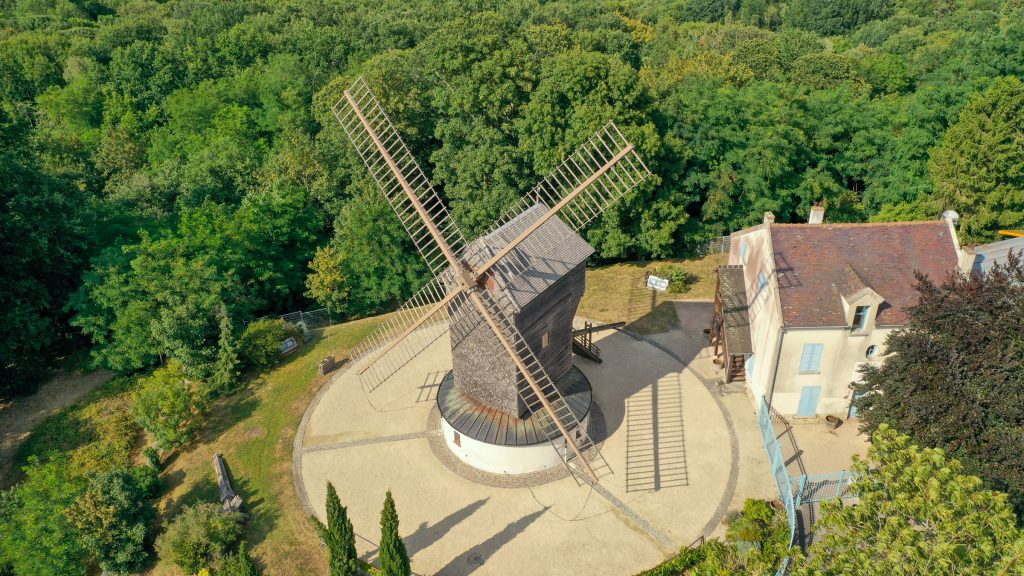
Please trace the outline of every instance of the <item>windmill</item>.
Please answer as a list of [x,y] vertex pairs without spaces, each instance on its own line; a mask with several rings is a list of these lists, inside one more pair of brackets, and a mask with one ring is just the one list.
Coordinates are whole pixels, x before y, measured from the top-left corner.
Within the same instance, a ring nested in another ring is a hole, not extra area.
[[[545,295],[560,291],[559,279],[576,275],[581,296],[583,263],[593,250],[575,233],[650,174],[632,146],[610,121],[529,192],[484,235],[469,244],[364,80],[356,79],[332,110],[430,270],[434,277],[352,352],[353,366],[369,393],[434,341],[450,331],[452,340],[454,385],[446,397],[462,408],[458,422],[442,411],[452,437],[445,437],[451,448],[463,447],[461,431],[477,435],[466,440],[494,450],[484,456],[478,446],[472,457],[489,461],[494,458],[517,459],[527,455],[516,446],[529,447],[545,441],[555,447],[555,454],[573,473],[582,472],[593,483],[600,478],[583,454],[594,444],[581,420],[591,402],[589,383],[550,375],[546,367],[555,366],[563,373],[565,354],[536,354],[552,337],[552,332],[527,337],[520,330],[526,308],[515,291],[530,279],[545,276],[538,269],[542,260],[555,261],[568,245],[575,246],[576,256],[544,285]],[[563,324],[566,320],[545,318],[543,309],[533,321]],[[571,313],[567,330],[559,329],[554,338],[571,337]],[[566,299],[560,310],[578,305],[577,297]]]

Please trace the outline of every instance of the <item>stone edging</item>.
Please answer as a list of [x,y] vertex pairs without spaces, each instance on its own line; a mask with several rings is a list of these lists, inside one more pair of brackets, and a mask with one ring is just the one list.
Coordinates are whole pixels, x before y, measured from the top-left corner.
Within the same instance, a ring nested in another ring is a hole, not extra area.
[[305,411],[297,429],[293,445],[292,465],[293,471],[293,480],[296,492],[301,504],[307,515],[314,516],[314,511],[310,504],[303,480],[301,461],[303,453],[303,440],[305,436],[305,430],[309,420],[320,402],[332,385],[344,374],[353,367],[351,362],[324,383]]

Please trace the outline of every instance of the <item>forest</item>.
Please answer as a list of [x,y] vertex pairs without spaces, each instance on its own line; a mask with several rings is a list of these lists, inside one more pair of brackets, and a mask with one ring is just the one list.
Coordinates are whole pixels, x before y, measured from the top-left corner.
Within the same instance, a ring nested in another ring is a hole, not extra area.
[[369,81],[467,235],[480,231],[587,137],[611,118],[637,146],[655,176],[592,224],[586,235],[604,261],[688,255],[711,239],[758,222],[768,209],[782,222],[804,220],[812,203],[824,203],[829,221],[935,219],[945,208],[959,211],[964,243],[993,241],[999,229],[1024,226],[1024,1],[996,0],[695,0],[481,1],[316,0],[234,1],[6,0],[0,4],[0,261],[5,275],[0,287],[0,395],[31,391],[57,357],[88,349],[93,363],[125,374],[176,360],[191,378],[211,377],[224,325],[239,327],[260,316],[325,306],[341,319],[392,309],[424,281],[426,270],[330,113],[344,88],[360,74]]

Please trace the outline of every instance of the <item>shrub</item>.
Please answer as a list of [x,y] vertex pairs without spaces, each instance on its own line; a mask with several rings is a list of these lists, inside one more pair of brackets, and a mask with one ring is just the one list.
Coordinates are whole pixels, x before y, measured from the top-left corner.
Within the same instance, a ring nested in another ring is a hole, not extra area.
[[184,445],[196,431],[199,423],[195,417],[201,410],[198,397],[192,386],[185,379],[177,362],[172,361],[166,366],[155,371],[150,377],[142,379],[133,407],[133,412],[137,421],[149,434],[158,448],[163,451],[170,450]]
[[153,487],[148,478],[135,472],[148,470],[154,475],[152,468],[145,467],[132,470],[121,469],[94,476],[87,489],[75,502],[68,512],[68,516],[81,532],[82,543],[105,572],[125,573],[142,571],[150,557],[145,545],[148,522],[153,513],[152,505],[146,501],[153,493]]
[[156,548],[160,558],[171,560],[189,574],[194,574],[223,557],[239,539],[242,533],[242,517],[240,513],[222,512],[219,505],[212,503],[205,503],[186,508],[174,518],[163,534],[157,539]]
[[246,542],[242,541],[236,552],[227,556],[221,566],[216,572],[217,576],[259,576],[259,572],[255,563],[249,555],[247,548]]
[[684,293],[689,291],[691,285],[698,280],[697,276],[687,271],[681,265],[665,265],[658,267],[655,271],[653,275],[669,279],[669,286],[668,291],[672,293]]
[[302,333],[297,328],[279,319],[277,320],[258,320],[251,323],[247,326],[240,339],[240,355],[245,368],[260,371],[266,370],[274,366],[280,358],[280,345],[287,337],[294,337],[298,342],[302,342]]
[[82,476],[131,466],[136,442],[141,430],[132,414],[132,395],[138,379],[131,377],[123,377],[114,379],[102,385],[75,404],[49,417],[33,430],[30,436],[19,448],[14,460],[19,466],[27,463],[30,456],[44,457],[51,452],[60,452],[69,455],[72,468]]

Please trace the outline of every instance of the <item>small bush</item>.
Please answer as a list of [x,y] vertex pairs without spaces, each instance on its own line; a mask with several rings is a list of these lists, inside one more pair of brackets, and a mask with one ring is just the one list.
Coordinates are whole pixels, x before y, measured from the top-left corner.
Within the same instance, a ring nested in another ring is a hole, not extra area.
[[685,573],[685,571],[697,565],[703,561],[705,555],[702,547],[692,549],[688,548],[681,548],[678,554],[656,567],[641,573],[639,576],[676,576]]
[[157,539],[156,546],[159,558],[171,560],[189,574],[193,574],[223,558],[240,538],[242,533],[242,514],[222,512],[219,505],[212,503],[205,503],[186,508],[174,518],[163,534]]
[[193,387],[185,378],[178,363],[171,361],[168,365],[153,372],[152,376],[142,379],[133,406],[133,412],[137,421],[148,433],[157,447],[162,451],[170,450],[182,446],[189,441],[198,428],[199,423],[196,417],[202,410],[199,397]]
[[242,541],[235,553],[226,556],[220,568],[216,570],[217,576],[259,576],[259,571],[248,552],[246,542]]
[[147,447],[142,451],[148,465],[154,469],[159,471],[161,468],[161,461],[159,451],[153,447]]
[[672,293],[684,293],[689,291],[690,287],[700,279],[697,276],[685,270],[682,266],[676,265],[664,265],[659,267],[655,270],[654,275],[663,278],[667,278],[669,281],[668,291]]
[[294,337],[297,342],[302,342],[302,333],[298,328],[279,319],[277,320],[258,320],[249,324],[243,333],[240,340],[240,356],[245,368],[260,371],[274,367],[280,358],[280,344],[289,337]]

